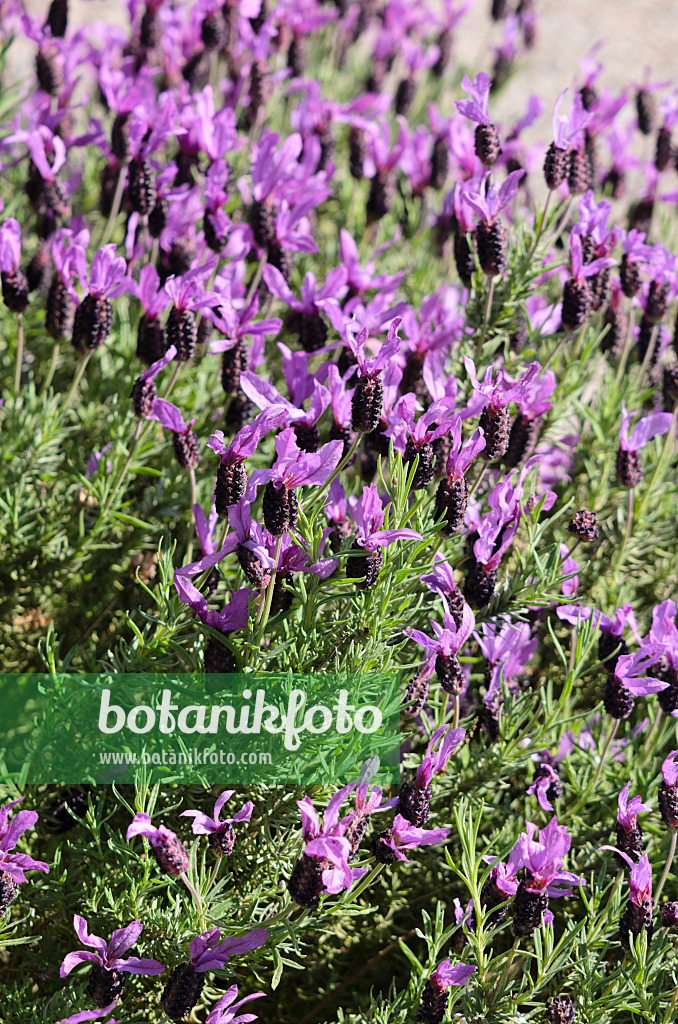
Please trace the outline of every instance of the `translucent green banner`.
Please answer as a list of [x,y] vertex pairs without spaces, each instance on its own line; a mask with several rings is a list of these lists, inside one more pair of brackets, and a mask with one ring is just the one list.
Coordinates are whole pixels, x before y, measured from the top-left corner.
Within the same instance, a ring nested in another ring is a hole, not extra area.
[[142,771],[150,780],[177,783],[289,784],[344,783],[356,779],[365,760],[377,754],[381,765],[375,782],[397,782],[400,778],[399,754],[400,692],[397,677],[390,675],[331,675],[255,674],[232,675],[112,674],[90,675],[56,674],[0,675],[0,781],[10,778],[30,783],[68,784],[130,782]]

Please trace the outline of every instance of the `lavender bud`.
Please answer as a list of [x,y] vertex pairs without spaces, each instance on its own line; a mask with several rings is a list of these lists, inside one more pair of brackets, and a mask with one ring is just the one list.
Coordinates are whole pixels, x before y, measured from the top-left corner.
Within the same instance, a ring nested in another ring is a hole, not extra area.
[[228,35],[226,23],[223,14],[221,10],[215,10],[204,18],[201,25],[201,38],[205,48],[209,50],[222,49],[228,40]]
[[55,274],[52,279],[47,295],[46,302],[45,329],[52,338],[59,339],[65,339],[72,333],[76,306],[65,285],[59,275]]
[[36,291],[40,289],[46,279],[47,274],[51,261],[50,253],[46,245],[41,242],[38,248],[26,267],[26,278],[30,292]]
[[174,1021],[180,1020],[189,1014],[200,998],[205,982],[205,972],[196,972],[190,963],[183,963],[174,969],[166,985],[161,998],[161,1006],[168,1017]]
[[181,310],[173,306],[167,319],[166,332],[168,347],[175,345],[177,349],[176,359],[180,362],[192,359],[195,354],[197,342],[197,327],[194,313],[189,310]]
[[561,316],[563,329],[572,332],[576,331],[585,323],[591,308],[591,295],[589,285],[586,279],[577,280],[571,277],[565,284],[563,289],[562,308]]
[[172,436],[174,453],[176,461],[182,468],[187,469],[195,468],[199,463],[201,458],[198,437],[194,430],[190,429],[186,434],[173,433]]
[[564,150],[555,146],[552,142],[547,151],[544,164],[544,176],[546,184],[549,190],[555,190],[564,182],[568,174],[570,161],[570,155],[568,150]]
[[169,204],[167,199],[163,196],[157,195],[155,204],[148,217],[148,228],[150,236],[154,239],[159,238],[167,226],[169,215]]
[[403,456],[403,461],[406,465],[413,462],[418,455],[419,460],[415,474],[412,482],[411,489],[416,490],[425,489],[433,478],[434,473],[433,468],[433,462],[434,454],[432,445],[426,442],[417,448],[411,438],[408,438]]
[[0,871],[0,917],[2,917],[8,908],[15,899],[18,893],[18,887],[12,876],[6,871]]
[[[457,272],[461,281],[466,287],[470,287],[475,273],[475,260],[472,246],[469,243],[467,233],[457,229],[454,233],[453,252]],[[477,240],[477,230],[472,231],[472,237]]]
[[112,305],[107,298],[88,294],[77,308],[74,315],[72,338],[72,344],[76,351],[81,352],[98,348],[108,338],[112,324]]
[[383,405],[383,383],[380,376],[373,377],[359,376],[352,397],[352,427],[355,432],[370,433],[376,430],[380,422]]
[[351,176],[356,180],[362,180],[363,176],[363,165],[366,155],[366,147],[364,133],[360,128],[354,126],[351,128],[349,136],[349,168]]
[[508,446],[504,461],[507,468],[513,468],[522,465],[533,452],[539,439],[540,417],[531,418],[522,413],[518,413],[511,424]]
[[134,413],[138,418],[143,419],[147,418],[151,412],[153,402],[157,397],[157,388],[154,381],[150,380],[145,380],[141,377],[135,381],[131,394],[132,408]]
[[638,124],[638,128],[643,135],[650,135],[654,129],[656,121],[656,104],[654,96],[647,90],[642,88],[637,91],[635,99]]
[[543,913],[548,909],[548,897],[545,891],[539,892],[532,892],[526,888],[526,880],[521,880],[513,905],[513,933],[515,937],[520,938],[531,937],[536,929],[540,927]]
[[408,684],[405,697],[403,701],[402,710],[402,714],[408,717],[413,718],[418,716],[426,705],[428,699],[430,687],[428,678],[419,672]]
[[467,572],[463,588],[463,594],[468,603],[479,608],[483,607],[489,603],[494,593],[498,574],[498,569],[488,569],[473,558]]
[[418,1008],[415,1020],[419,1024],[441,1024],[445,1017],[449,999],[448,989],[435,987],[429,979],[425,985],[421,1002]]
[[487,223],[480,221],[476,228],[476,242],[479,261],[482,270],[488,276],[496,276],[502,274],[506,268],[506,228],[498,221]]
[[608,677],[603,699],[604,707],[607,713],[614,719],[621,720],[628,718],[631,714],[635,705],[635,700],[633,694],[618,680],[612,671]]
[[444,185],[448,174],[449,164],[449,148],[447,140],[443,137],[437,137],[432,148],[431,159],[431,169],[429,183],[432,188],[437,189],[441,189]]
[[243,462],[229,463],[220,463],[217,471],[214,497],[217,514],[223,518],[227,518],[229,507],[236,504],[245,494],[247,483],[247,476]]
[[57,97],[64,88],[65,80],[64,69],[61,55],[53,46],[46,46],[38,50],[35,61],[36,74],[40,88],[50,96]]
[[576,1017],[576,1012],[572,1001],[569,996],[557,996],[547,1001],[545,1007],[545,1013],[548,1024],[574,1024]]
[[136,353],[141,362],[148,366],[162,358],[167,348],[164,324],[157,318],[151,317],[145,313],[140,319],[137,331]]
[[265,568],[255,553],[249,549],[240,544],[236,547],[236,556],[243,572],[247,579],[255,588],[260,590],[267,586],[270,580],[270,571]]
[[320,438],[318,429],[315,424],[308,424],[296,423],[294,427],[296,442],[299,448],[304,451],[311,453],[316,452],[320,445]]
[[635,261],[629,261],[628,256],[624,254],[621,261],[620,268],[620,279],[623,293],[627,297],[632,298],[640,291],[641,285],[641,276],[639,263]]
[[290,878],[287,884],[287,888],[292,900],[304,908],[311,910],[317,909],[324,889],[322,878],[322,862],[302,854],[295,864]]
[[52,0],[49,9],[46,24],[50,29],[52,37],[57,38],[63,38],[66,33],[68,21],[68,0]]
[[465,681],[459,660],[456,654],[446,655],[439,653],[436,659],[435,669],[438,680],[446,693],[456,696],[460,695],[463,689]]
[[636,939],[644,928],[646,932],[648,945],[651,941],[653,931],[652,916],[653,900],[651,899],[639,906],[629,900],[627,904],[627,908],[620,921],[619,934],[619,939],[623,947],[628,950],[630,948],[629,933]]
[[350,555],[346,561],[346,577],[357,580],[356,585],[357,589],[364,590],[372,588],[376,583],[383,564],[383,555],[380,548],[362,555]]
[[488,168],[492,167],[497,161],[501,153],[501,146],[498,132],[495,125],[490,123],[476,125],[475,133],[475,151],[476,155],[482,164]]
[[663,126],[658,132],[656,142],[655,156],[654,161],[657,171],[662,172],[669,166],[672,160],[673,152],[671,133],[667,127]]
[[230,823],[220,826],[219,831],[211,833],[208,840],[208,844],[210,848],[219,858],[230,855],[232,853],[236,843],[236,834],[234,828]]
[[268,481],[264,492],[262,508],[265,527],[272,536],[279,536],[295,527],[298,515],[298,499],[295,490],[289,490],[284,487],[277,489],[271,481]]
[[510,420],[508,407],[497,408],[487,405],[482,411],[478,425],[485,431],[486,446],[482,453],[482,458],[488,462],[494,462],[504,457],[508,451],[510,434]]
[[29,288],[28,281],[24,272],[19,267],[16,271],[9,273],[4,272],[0,275],[3,299],[8,309],[15,314],[19,314],[24,312],[28,305],[29,295]]
[[620,448],[617,454],[616,466],[617,474],[617,481],[620,486],[630,489],[636,487],[641,481],[643,477],[642,465],[639,452],[633,451],[626,451]]
[[430,786],[422,788],[407,782],[402,784],[399,795],[399,800],[396,812],[416,827],[424,827],[429,818],[429,803],[432,795]]
[[599,535],[599,530],[597,516],[593,511],[580,510],[573,516],[568,525],[568,532],[581,539],[590,542],[598,539]]
[[206,644],[203,657],[204,667],[205,674],[233,674],[236,670],[236,664],[235,657],[232,650],[215,637],[210,635]]
[[118,970],[107,970],[98,963],[93,962],[86,993],[98,1008],[104,1008],[121,996],[124,990],[125,982],[124,973]]
[[585,193],[592,186],[593,178],[593,172],[590,154],[585,149],[581,150],[571,149],[570,154],[567,180],[570,191],[573,195]]
[[366,207],[367,225],[372,224],[382,219],[391,209],[395,193],[395,183],[392,173],[378,171],[372,179]]
[[658,798],[659,807],[662,819],[667,828],[674,830],[678,828],[678,785],[668,786],[663,780],[659,787]]

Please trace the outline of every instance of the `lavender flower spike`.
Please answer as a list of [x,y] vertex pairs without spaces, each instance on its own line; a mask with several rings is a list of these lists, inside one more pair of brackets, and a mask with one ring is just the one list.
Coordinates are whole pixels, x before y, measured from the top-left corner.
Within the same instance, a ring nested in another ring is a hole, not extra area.
[[247,801],[233,817],[220,819],[220,813],[225,803],[233,794],[235,790],[228,790],[220,795],[214,806],[214,817],[210,818],[202,812],[195,810],[184,811],[180,816],[193,817],[193,833],[197,835],[209,835],[209,845],[218,856],[226,856],[232,852],[236,841],[236,836],[233,826],[233,822],[247,821],[251,819],[253,805],[251,801]]
[[425,1024],[440,1024],[445,1018],[449,1000],[448,988],[452,986],[464,986],[477,969],[462,963],[453,966],[449,958],[442,961],[432,973],[424,988],[420,1005],[417,1012],[416,1021]]
[[128,827],[126,834],[126,841],[137,835],[141,835],[148,839],[151,845],[151,850],[160,868],[167,874],[174,877],[179,876],[187,870],[189,862],[188,854],[174,833],[163,825],[156,827],[151,824],[151,819],[147,813],[139,812]]

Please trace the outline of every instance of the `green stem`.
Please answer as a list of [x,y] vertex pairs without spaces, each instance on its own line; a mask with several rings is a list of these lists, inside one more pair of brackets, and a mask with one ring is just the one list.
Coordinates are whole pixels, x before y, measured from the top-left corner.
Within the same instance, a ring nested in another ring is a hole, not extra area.
[[23,314],[19,313],[17,316],[17,346],[15,367],[14,390],[15,398],[18,398],[21,379],[21,372],[23,359],[24,341]]
[[191,492],[191,531],[186,553],[186,563],[189,564],[192,560],[195,532],[195,515],[193,511],[194,506],[198,503],[197,494],[197,486],[194,467],[189,467],[189,473]]
[[489,284],[487,289],[483,323],[479,340],[476,345],[474,356],[474,360],[477,364],[485,342],[490,321],[495,282],[495,275],[489,277]]
[[180,876],[189,891],[190,892],[199,915],[201,929],[201,933],[206,931],[206,924],[203,905],[200,896],[189,880],[185,872]]
[[548,250],[554,247],[557,243],[566,225],[570,210],[574,197],[571,195],[567,201],[565,207],[563,214],[553,233],[547,241],[546,248]]
[[655,905],[658,905],[660,896],[669,873],[672,864],[676,849],[676,845],[678,838],[678,832],[675,828],[672,831],[670,846],[668,856],[663,872],[654,895]]
[[604,762],[607,754],[616,734],[619,724],[619,719],[614,719],[612,726],[610,729],[602,751],[600,760],[594,780],[591,788],[595,788],[600,778]]
[[75,396],[77,389],[84,374],[89,361],[95,350],[88,350],[81,359],[76,371],[76,373],[61,409],[61,416],[69,408]]
[[458,728],[460,715],[460,696],[456,694],[454,701],[454,707],[453,728],[456,729]]
[[483,477],[489,466],[489,464],[487,461],[483,461],[481,468],[475,479],[474,483],[468,493],[468,499],[472,496],[478,487],[483,478]]
[[119,213],[127,174],[127,164],[123,163],[120,168],[110,214],[106,224],[103,236],[101,241],[97,247],[99,249],[106,245],[110,239],[116,219]]
[[628,493],[628,497],[627,520],[625,533],[620,551],[616,570],[619,571],[623,563],[625,552],[632,535],[633,530],[634,514],[635,488],[629,488]]
[[60,344],[57,340],[54,345],[51,359],[47,375],[41,387],[41,394],[46,392],[49,388],[53,380],[60,352]]
[[510,968],[512,964],[520,942],[520,938],[516,938],[511,949],[508,954],[502,973],[492,995],[492,997],[489,1001],[491,1006],[495,1001],[497,996],[502,992],[507,979]]
[[142,434],[148,421],[138,420],[129,453],[117,482],[116,483],[112,492],[106,502],[100,516],[99,522],[105,519],[117,496],[129,470],[134,454]]
[[263,605],[255,643],[256,648],[260,646],[269,617],[272,601],[278,566],[280,558],[284,533],[277,537],[274,555],[274,564],[269,583],[267,588],[265,601]]
[[268,256],[267,250],[264,250],[261,256],[254,276],[248,290],[245,302],[245,307],[248,306],[252,298],[260,283],[264,267],[266,264]]
[[635,315],[635,308],[632,304],[629,311],[629,321],[623,348],[619,363],[615,380],[614,390],[617,391],[625,371],[627,362],[633,339],[633,330]]
[[528,255],[527,262],[530,264],[538,245],[546,223],[546,218],[553,192],[552,190],[549,190],[545,203],[541,221],[539,227],[538,231],[532,246]]
[[678,1002],[678,986],[677,986],[673,996],[673,998],[669,1007],[666,1014],[663,1019],[662,1024],[670,1024],[670,1022],[673,1018],[673,1012],[677,1002]]
[[163,399],[168,400],[171,393],[177,381],[181,369],[182,363],[176,360],[172,375],[170,379],[167,389],[163,395]]
[[345,900],[340,899],[337,904],[343,908],[352,903],[361,895],[364,890],[368,888],[381,872],[384,868],[384,864],[376,864],[366,876],[361,881],[356,887],[349,890],[350,898]]

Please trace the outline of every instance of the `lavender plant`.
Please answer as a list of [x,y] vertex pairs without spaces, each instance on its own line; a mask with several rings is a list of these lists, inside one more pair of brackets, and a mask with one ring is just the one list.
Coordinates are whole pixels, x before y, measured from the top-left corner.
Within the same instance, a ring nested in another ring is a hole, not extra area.
[[[532,49],[537,22],[533,3],[491,3],[496,47],[471,68],[452,45],[467,3],[226,0],[130,0],[120,21],[74,27],[68,0],[54,0],[32,17],[17,0],[0,2],[0,235],[3,458],[0,501],[0,644],[6,674],[7,755],[31,740],[13,726],[30,675],[195,675],[206,694],[224,692],[224,674],[396,675],[401,684],[401,784],[375,783],[376,758],[337,784],[277,785],[265,774],[243,789],[157,780],[139,765],[133,782],[32,785],[4,770],[0,814],[0,1017],[4,1024],[118,1024],[288,1022],[507,1022],[670,1023],[678,1012],[676,843],[678,835],[678,671],[676,490],[678,406],[675,85],[644,80],[613,96],[594,49],[551,113],[535,95],[512,124],[500,124],[496,95]],[[72,724],[55,698],[49,734],[70,738]],[[16,63],[21,51],[35,62],[30,75]]]

